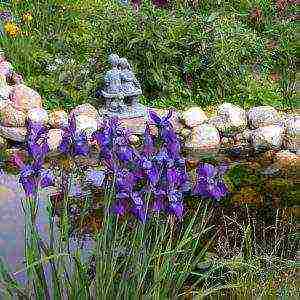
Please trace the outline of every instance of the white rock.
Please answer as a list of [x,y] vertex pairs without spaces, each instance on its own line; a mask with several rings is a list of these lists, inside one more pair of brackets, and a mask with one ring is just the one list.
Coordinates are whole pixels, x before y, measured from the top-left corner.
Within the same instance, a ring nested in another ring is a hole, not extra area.
[[296,116],[291,116],[287,118],[285,122],[286,130],[287,134],[292,137],[300,137],[300,116],[298,115],[294,115]]
[[13,104],[10,100],[6,100],[4,101],[0,101],[0,124],[7,127],[25,127],[26,121],[26,115],[25,113],[21,111],[16,109]]
[[49,125],[53,128],[63,128],[67,126],[68,126],[68,115],[66,111],[62,110],[54,110],[49,113]]
[[260,107],[255,107],[251,108],[248,112],[248,121],[251,127],[255,129],[261,127],[271,125],[273,125],[279,122],[280,122],[280,116],[276,109],[270,106],[258,106]]
[[0,126],[0,136],[10,140],[20,142],[24,142],[26,138],[27,132],[27,128],[25,127],[12,127]]
[[86,133],[88,137],[90,137],[92,133],[98,129],[98,123],[97,119],[88,115],[83,114],[75,117],[76,125],[76,131],[79,132],[84,132]]
[[47,142],[49,146],[50,150],[50,152],[55,153],[59,152],[58,151],[58,148],[62,140],[63,134],[63,130],[61,129],[50,129],[48,132]]
[[85,115],[89,116],[91,118],[97,119],[99,118],[99,114],[96,108],[90,104],[89,103],[85,103],[85,104],[80,105],[74,108],[70,113],[71,115],[73,114],[74,116]]
[[188,127],[192,128],[197,126],[201,124],[206,120],[207,120],[207,117],[203,110],[199,107],[192,107],[182,113],[181,118],[185,125]]
[[11,87],[7,84],[6,79],[6,77],[5,76],[0,74],[0,101],[7,100],[9,99],[9,96],[11,92]]
[[246,129],[247,125],[247,118],[245,110],[237,106],[230,103],[224,103],[218,107],[217,112],[218,116],[220,116],[226,122],[226,126],[225,126],[227,131],[233,131],[242,130]]
[[185,146],[185,148],[189,151],[194,155],[209,154],[217,153],[219,151],[220,145],[220,136],[218,130],[213,126],[207,124],[203,124],[193,128],[190,140],[186,141]]
[[36,123],[40,123],[45,125],[48,123],[49,119],[48,113],[45,109],[41,108],[33,108],[28,111],[28,120],[29,120]]
[[284,128],[283,126],[275,125],[270,125],[268,126],[264,126],[252,131],[251,134],[251,138],[252,146],[253,146],[255,150],[262,150],[279,149],[282,145],[283,142]]

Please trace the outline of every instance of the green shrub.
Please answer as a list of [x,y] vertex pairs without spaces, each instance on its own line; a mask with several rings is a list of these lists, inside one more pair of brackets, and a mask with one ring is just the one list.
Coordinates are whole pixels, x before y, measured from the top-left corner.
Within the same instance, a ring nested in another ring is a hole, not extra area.
[[[149,0],[144,1],[137,13],[129,6],[120,5],[117,1],[98,1],[94,0],[78,1],[44,1],[12,1],[12,6],[5,5],[21,20],[24,13],[30,10],[33,14],[33,19],[29,24],[19,21],[22,31],[31,33],[29,37],[2,38],[0,44],[19,72],[23,73],[27,83],[40,92],[46,100],[46,108],[63,107],[68,108],[86,101],[95,102],[95,92],[102,83],[103,74],[108,67],[107,58],[109,53],[114,52],[127,57],[132,63],[143,88],[145,96],[143,102],[151,106],[164,107],[174,106],[181,108],[193,103],[203,106],[211,105],[225,101],[235,102],[246,107],[264,104],[271,104],[278,107],[295,106],[294,89],[294,42],[295,25],[289,16],[295,8],[291,5],[282,13],[272,1],[253,0],[227,1],[175,1],[166,9],[155,8]],[[64,64],[52,72],[46,72],[46,66],[53,63],[56,57],[75,60],[72,64]],[[261,15],[255,19],[255,13]]]

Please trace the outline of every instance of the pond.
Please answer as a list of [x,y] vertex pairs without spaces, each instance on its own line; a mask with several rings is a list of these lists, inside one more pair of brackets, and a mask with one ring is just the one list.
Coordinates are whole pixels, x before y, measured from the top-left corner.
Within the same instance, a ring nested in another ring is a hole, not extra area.
[[[18,270],[24,267],[23,265],[24,255],[24,218],[22,208],[21,199],[25,196],[22,188],[18,181],[18,177],[15,175],[11,175],[3,173],[0,176],[0,252],[0,256],[11,266],[12,270]],[[47,237],[48,225],[47,209],[46,209],[49,192],[45,191],[41,195],[39,203],[39,210],[37,226],[40,232],[43,237]]]
[[[21,199],[25,197],[24,192],[18,180],[18,176],[4,173],[1,173],[0,178],[0,257],[4,259],[4,260],[13,272],[17,272],[24,269],[24,217],[22,208]],[[39,195],[38,215],[36,224],[39,232],[42,238],[47,241],[49,236],[49,220],[47,207],[50,196],[55,193],[55,190],[47,188],[43,190]],[[92,241],[88,238],[83,241],[80,241],[80,247],[84,247],[87,250],[85,254],[88,255],[88,251],[92,245]],[[77,239],[70,239],[70,250],[75,249],[79,244]],[[25,281],[26,275],[22,270],[16,277],[22,281]]]

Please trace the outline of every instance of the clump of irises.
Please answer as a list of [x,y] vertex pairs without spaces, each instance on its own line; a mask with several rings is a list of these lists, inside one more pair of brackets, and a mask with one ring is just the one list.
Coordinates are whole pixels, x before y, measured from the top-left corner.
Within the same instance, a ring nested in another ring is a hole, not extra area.
[[[144,224],[153,214],[163,213],[169,215],[174,215],[178,220],[183,217],[185,210],[184,197],[189,194],[215,200],[219,200],[227,194],[227,189],[222,178],[228,167],[222,165],[217,167],[210,164],[200,164],[197,169],[197,181],[193,185],[187,171],[185,159],[182,155],[181,143],[171,123],[172,111],[162,117],[153,111],[149,111],[149,121],[146,126],[141,145],[136,148],[131,144],[130,131],[123,128],[117,118],[107,118],[91,136],[92,141],[98,145],[99,163],[105,170],[88,170],[86,180],[98,188],[113,187],[113,200],[110,208],[113,213],[120,217],[131,214]],[[21,169],[20,180],[28,197],[33,195],[39,187],[46,187],[54,184],[54,177],[52,171],[43,169],[44,160],[49,151],[49,147],[47,143],[47,130],[44,126],[39,124],[29,123],[27,143],[28,151],[32,158],[32,162],[29,166],[19,162]],[[90,146],[86,134],[76,130],[76,121],[74,116],[70,116],[68,125],[64,130],[63,138],[59,148],[61,153],[71,158],[78,156],[87,156],[90,152]],[[152,133],[155,126],[157,134]]]
[[36,196],[38,189],[53,186],[55,182],[55,178],[52,170],[43,168],[46,156],[49,152],[49,146],[47,142],[47,135],[48,131],[46,127],[39,123],[29,122],[27,127],[28,131],[27,140],[27,149],[32,163],[26,164],[17,156],[14,157],[16,165],[20,168],[20,182],[22,185],[26,195],[28,197]]

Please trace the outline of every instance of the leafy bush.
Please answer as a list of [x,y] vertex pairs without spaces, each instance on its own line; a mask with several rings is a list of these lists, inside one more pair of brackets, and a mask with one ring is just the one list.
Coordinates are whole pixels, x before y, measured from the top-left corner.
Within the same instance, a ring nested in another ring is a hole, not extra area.
[[[276,1],[281,3],[280,7],[272,1],[251,0],[219,1],[170,1],[166,9],[153,6],[150,0],[142,1],[138,10],[133,9],[130,5],[123,5],[118,1],[98,1],[92,0],[77,2],[64,0],[56,1],[42,1],[12,1],[10,5],[2,5],[3,8],[11,10],[22,32],[15,37],[4,36],[1,40],[1,46],[18,71],[24,74],[27,83],[40,92],[46,100],[45,106],[49,108],[60,107],[70,108],[79,103],[88,101],[96,103],[95,92],[102,83],[103,74],[108,67],[107,58],[109,53],[114,52],[127,57],[132,63],[139,79],[142,83],[145,96],[143,101],[151,106],[165,107],[174,106],[179,108],[194,103],[204,106],[226,101],[238,103],[247,107],[262,104],[271,104],[278,107],[294,106],[294,23],[291,18],[294,8],[288,1]],[[33,17],[31,21],[24,21],[24,15],[30,11]],[[57,57],[62,60],[57,64]]]

